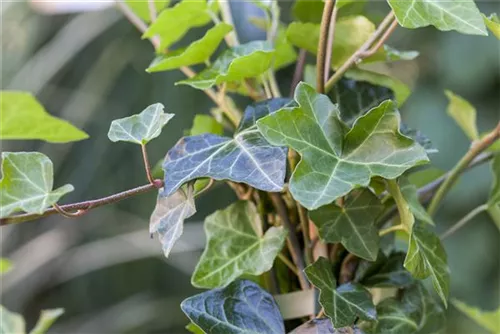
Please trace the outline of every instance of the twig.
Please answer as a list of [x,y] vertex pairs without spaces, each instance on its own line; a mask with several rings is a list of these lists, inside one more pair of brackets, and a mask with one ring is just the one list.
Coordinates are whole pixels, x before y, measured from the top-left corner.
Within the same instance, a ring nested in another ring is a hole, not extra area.
[[307,51],[304,49],[300,49],[299,54],[291,84],[289,96],[293,98],[294,92],[296,87],[301,80],[303,75],[304,68],[306,61]]
[[335,7],[336,0],[326,0],[324,6],[320,29],[320,34],[318,48],[316,65],[317,67],[317,79],[316,88],[319,93],[325,93],[325,81],[324,77],[328,45],[328,35],[333,12]]
[[148,7],[150,15],[151,22],[154,22],[156,20],[157,16],[157,12],[154,0],[148,0]]
[[445,239],[454,233],[458,230],[465,225],[477,215],[482,212],[487,210],[488,208],[488,204],[484,204],[478,207],[477,207],[470,212],[458,222],[441,235],[440,239],[443,240]]
[[363,58],[367,58],[375,54],[384,44],[397,27],[398,25],[398,21],[394,18],[391,24],[384,34],[375,45],[371,47],[368,51],[364,52],[360,55],[362,59]]
[[278,258],[294,273],[298,278],[299,274],[300,276],[298,268],[283,254],[282,253],[278,253]]
[[[232,14],[230,6],[230,1],[228,0],[219,0],[218,2],[223,21],[228,24],[229,24],[234,27],[235,27],[232,16]],[[239,42],[238,37],[235,30],[234,30],[227,34],[228,38],[227,40],[226,38],[226,43],[230,46],[234,46],[239,45]]]
[[154,178],[152,177],[150,163],[148,157],[146,146],[145,144],[141,144],[141,148],[144,165],[147,178],[150,184],[154,184]]
[[324,77],[324,83],[328,80],[330,72],[332,59],[333,47],[335,35],[335,30],[336,22],[338,11],[338,7],[334,5],[334,10],[333,10],[329,29],[328,36],[327,48],[326,51],[327,51],[325,60]]

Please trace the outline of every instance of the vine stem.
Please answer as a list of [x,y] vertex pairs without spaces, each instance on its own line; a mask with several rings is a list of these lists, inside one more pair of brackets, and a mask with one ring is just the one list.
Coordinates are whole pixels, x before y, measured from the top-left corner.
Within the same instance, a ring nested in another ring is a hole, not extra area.
[[401,224],[397,224],[399,225],[394,225],[389,227],[385,229],[380,230],[379,232],[379,236],[381,237],[393,232],[395,232],[401,230],[405,230],[405,226]]
[[328,45],[330,25],[332,21],[332,15],[334,11],[336,0],[326,0],[325,2],[320,28],[320,34],[318,46],[317,59],[316,65],[317,67],[317,82],[316,84],[318,93],[325,93],[325,81],[324,76],[328,49],[329,45]]
[[488,204],[484,204],[477,207],[471,211],[454,225],[441,235],[440,239],[443,240],[450,236],[451,235],[464,226],[471,220],[480,213],[487,210],[488,208]]
[[335,38],[335,31],[336,21],[338,12],[338,8],[335,4],[331,17],[331,20],[329,29],[328,33],[328,37],[326,53],[325,61],[324,74],[324,82],[326,83],[329,77],[331,66],[332,57],[334,40]]
[[414,222],[414,218],[402,193],[396,180],[387,180],[387,187],[389,192],[395,200],[397,208],[399,213],[400,219],[400,224],[403,228],[407,232],[411,231],[412,226]]
[[151,169],[148,157],[146,146],[145,144],[141,144],[141,148],[144,165],[147,178],[150,184],[154,184],[154,178],[153,178],[151,173]]
[[295,89],[299,82],[301,81],[306,61],[307,51],[304,49],[300,49],[299,53],[298,58],[293,76],[290,88],[289,96],[293,99]]
[[457,180],[464,169],[480,154],[493,144],[496,140],[500,138],[500,121],[494,130],[493,130],[481,139],[473,143],[468,151],[449,173],[447,177],[438,189],[428,208],[428,212],[431,216],[435,214],[441,201]]

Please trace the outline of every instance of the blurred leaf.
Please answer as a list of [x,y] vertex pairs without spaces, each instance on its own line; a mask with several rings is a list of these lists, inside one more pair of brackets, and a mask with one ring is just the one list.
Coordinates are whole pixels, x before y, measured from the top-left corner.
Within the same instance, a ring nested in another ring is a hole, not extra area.
[[300,326],[296,328],[288,334],[364,334],[364,332],[359,328],[355,326],[351,327],[346,327],[335,329],[333,328],[331,320],[328,318],[317,318],[310,320]]
[[168,257],[172,248],[183,232],[184,220],[190,217],[196,213],[196,209],[194,201],[194,190],[192,185],[188,184],[185,190],[181,188],[168,197],[158,196],[156,206],[150,218],[150,234],[157,232],[164,252],[164,256]]
[[419,56],[419,52],[417,51],[401,51],[387,45],[384,45],[384,48],[386,56],[385,56],[387,61],[411,60],[415,59]]
[[449,100],[447,111],[450,117],[452,117],[464,132],[471,141],[478,140],[479,136],[478,131],[476,125],[476,109],[467,101],[459,96],[448,90],[446,90],[445,93]]
[[194,296],[185,300],[180,304],[183,311],[190,319],[194,323],[205,332],[209,334],[217,334],[221,333],[230,334],[249,333],[284,334],[285,330],[282,317],[274,300],[270,294],[251,281],[245,280],[237,280],[225,288],[213,289]]
[[0,181],[0,190],[2,194],[0,197],[0,218],[6,217],[12,213],[18,211],[41,214],[50,206],[54,204],[64,195],[74,190],[73,186],[68,184],[53,190],[53,165],[50,159],[42,153],[36,152],[2,152],[2,173],[3,177]]
[[417,191],[417,187],[411,183],[405,178],[400,178],[399,183],[400,189],[403,195],[403,196],[406,201],[411,212],[415,217],[418,220],[430,225],[434,226],[434,223],[431,217],[427,212],[420,202],[418,196]]
[[205,219],[205,229],[207,237],[207,245],[194,272],[191,280],[193,285],[200,288],[210,288],[226,286],[234,280],[244,274],[259,275],[271,269],[275,258],[282,248],[287,234],[286,230],[281,227],[271,227],[263,234],[261,220],[253,203],[248,201],[238,201],[225,209],[217,211]]
[[150,38],[156,35],[159,35],[161,41],[159,50],[164,50],[168,48],[183,37],[189,29],[203,26],[211,22],[211,16],[210,14],[212,10],[205,0],[193,1],[185,0],[178,3],[174,6],[166,9],[162,11],[155,22],[149,26],[149,27],[142,37],[145,38]]
[[[381,252],[379,255],[382,259],[382,265],[373,273],[363,278],[361,282],[364,286],[381,288],[388,287],[395,287],[402,288],[410,286],[415,281],[411,275],[404,267],[405,254],[399,252],[391,254],[387,259]],[[378,257],[376,262],[379,262]]]
[[416,171],[408,175],[408,180],[414,185],[418,188],[425,186],[425,185],[434,181],[441,177],[441,176],[445,174],[446,173],[442,170],[434,167],[429,167],[431,168],[428,168]]
[[355,122],[353,128],[348,131],[339,118],[339,111],[325,95],[316,93],[314,88],[304,83],[300,83],[295,90],[295,99],[299,107],[282,109],[262,119],[257,122],[259,130],[271,144],[281,146],[288,145],[301,154],[302,158],[292,175],[290,181],[290,190],[295,199],[310,210],[323,206],[346,194],[356,187],[368,186],[371,178],[377,176],[391,179],[397,177],[410,168],[428,161],[425,151],[417,144],[399,133],[400,116],[393,102],[387,101],[370,111]]
[[190,333],[197,334],[203,334],[205,333],[202,329],[192,322],[185,327]]
[[292,8],[292,13],[294,18],[302,22],[321,23],[322,15],[324,6],[324,2],[321,0],[296,0]]
[[405,260],[404,265],[412,274],[414,278],[424,279],[430,276],[434,287],[446,307],[449,293],[449,286],[450,282],[449,271],[447,263],[447,256],[439,238],[431,231],[427,230],[425,226],[418,222],[413,225],[410,237],[408,252]]
[[438,29],[444,31],[455,30],[464,34],[487,35],[486,28],[481,15],[473,0],[450,1],[434,0],[415,0],[411,1],[391,0],[387,1],[392,8],[400,25],[407,28],[418,28],[433,25]]
[[493,177],[493,185],[490,194],[488,202],[488,212],[495,223],[500,230],[500,155],[497,154],[494,158],[491,165]]
[[30,334],[45,334],[55,321],[64,313],[64,309],[60,308],[56,309],[42,310],[41,314],[35,326],[29,333]]
[[493,334],[500,333],[500,308],[493,311],[485,311],[475,307],[472,307],[458,300],[454,299],[452,303],[457,309],[466,315],[483,328],[487,330]]
[[359,192],[348,198],[345,204],[342,208],[333,203],[310,212],[310,217],[318,228],[320,237],[325,243],[335,243],[339,242],[351,253],[365,259],[373,261],[376,259],[379,247],[379,241],[378,230],[375,224],[375,220],[383,210],[383,206],[377,197],[368,190],[359,191]]
[[19,314],[7,310],[4,306],[0,305],[0,333],[11,334],[22,334],[26,333],[25,324],[23,317]]
[[188,181],[202,177],[210,177],[217,180],[229,180],[246,183],[258,189],[266,191],[279,191],[283,188],[286,169],[286,148],[271,146],[260,133],[255,125],[256,120],[288,104],[290,99],[280,98],[255,103],[247,107],[240,125],[233,138],[223,137],[212,134],[206,134],[182,138],[173,148],[168,151],[163,167],[165,174],[164,196],[168,196],[177,190],[180,186]]
[[17,91],[1,91],[0,94],[0,139],[4,140],[13,139],[35,139],[58,143],[64,143],[82,140],[88,138],[88,135],[64,120],[51,116],[37,100],[30,93]]
[[[149,0],[140,0],[142,1],[134,0],[125,0],[126,3],[132,11],[144,21],[147,22],[151,22],[151,17],[149,7]],[[155,7],[157,13],[162,11],[170,2],[170,0],[153,0]]]
[[394,298],[389,298],[382,301],[377,307],[378,321],[374,327],[373,334],[410,334],[441,333],[445,326],[445,314],[442,308],[436,303],[425,289],[422,284],[417,283],[410,288],[404,290],[401,300]]
[[221,83],[233,81],[239,81],[248,78],[256,77],[268,70],[271,66],[274,55],[274,50],[269,42],[263,41],[254,41],[236,46],[223,52],[211,66],[191,78],[177,82],[176,85],[181,84],[186,84],[198,89],[206,89]]
[[500,39],[500,21],[497,14],[493,13],[494,14],[489,14],[491,15],[487,17],[483,14],[483,18],[486,25],[491,32],[499,39]]
[[13,267],[11,261],[5,258],[0,258],[0,275],[8,273],[12,268]]
[[219,135],[223,135],[224,131],[222,124],[218,122],[212,117],[208,115],[203,115],[197,114],[199,115],[195,115],[192,128],[190,130],[190,135],[195,136],[203,134],[208,133]]
[[153,61],[146,70],[148,73],[172,70],[184,66],[189,66],[207,61],[210,57],[217,49],[220,43],[228,32],[232,31],[232,26],[224,23],[220,23],[207,31],[205,35],[200,39],[191,43],[187,48],[170,52],[164,55],[161,55],[154,59]]
[[175,114],[168,114],[163,112],[164,107],[160,102],[149,106],[140,113],[132,116],[112,121],[108,134],[108,138],[113,142],[124,141],[142,145],[146,144],[153,139],[157,137],[161,134],[162,129]]
[[319,301],[323,307],[326,315],[331,319],[333,326],[338,328],[352,325],[358,316],[361,320],[371,321],[376,320],[377,316],[370,293],[360,285],[349,283],[341,285],[336,288],[337,284],[332,271],[332,266],[327,259],[320,257],[316,262],[310,265],[304,270],[309,280],[320,290]]

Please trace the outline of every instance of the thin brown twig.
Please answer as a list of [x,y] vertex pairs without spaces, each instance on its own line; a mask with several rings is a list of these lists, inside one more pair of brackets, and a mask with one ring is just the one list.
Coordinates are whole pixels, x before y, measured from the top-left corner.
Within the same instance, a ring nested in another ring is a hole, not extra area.
[[334,5],[334,10],[333,10],[329,29],[328,36],[327,48],[326,51],[327,51],[325,60],[324,77],[324,82],[326,83],[329,77],[330,72],[331,68],[332,57],[335,34],[336,21],[338,12],[338,7]]
[[295,90],[295,89],[298,84],[302,79],[303,74],[306,61],[307,51],[304,49],[300,49],[295,69],[290,88],[290,91],[289,96],[293,98]]
[[83,215],[89,211],[87,210],[78,210],[75,212],[68,212],[63,209],[62,209],[57,203],[53,205],[53,208],[60,214],[65,217],[70,218],[74,218],[79,217]]
[[317,69],[317,77],[316,88],[319,93],[325,93],[325,81],[324,76],[326,63],[326,59],[328,46],[328,36],[330,25],[332,18],[332,14],[335,8],[336,0],[326,0],[324,5],[323,14],[320,27],[320,34],[318,46],[317,59],[316,63]]
[[367,58],[374,55],[384,44],[397,27],[398,25],[398,21],[394,18],[391,24],[387,29],[385,32],[375,45],[371,47],[368,51],[364,52],[360,55],[362,59],[363,58]]

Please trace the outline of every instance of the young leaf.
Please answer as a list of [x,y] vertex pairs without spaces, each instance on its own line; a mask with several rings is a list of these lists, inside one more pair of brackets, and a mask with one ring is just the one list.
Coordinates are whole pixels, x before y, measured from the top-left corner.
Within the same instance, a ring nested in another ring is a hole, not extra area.
[[164,107],[160,102],[149,106],[140,113],[132,116],[120,119],[114,120],[111,124],[108,134],[108,138],[113,142],[124,141],[142,145],[146,144],[153,139],[157,137],[161,134],[162,129],[174,115],[162,112]]
[[8,273],[12,268],[12,264],[8,259],[4,258],[0,258],[0,275],[2,275]]
[[30,334],[45,334],[55,321],[64,313],[64,309],[60,308],[56,309],[54,309],[42,310],[41,314],[35,326],[29,333]]
[[450,280],[446,254],[439,237],[422,225],[422,223],[416,222],[413,226],[410,237],[408,252],[404,264],[405,268],[409,270],[414,277],[420,279],[424,279],[430,276],[435,289],[445,305],[447,305],[447,300],[449,292],[449,288]]
[[275,51],[269,42],[265,41],[253,41],[248,43],[239,45],[227,50],[220,55],[211,67],[204,70],[191,78],[177,82],[176,84],[186,84],[198,89],[206,89],[225,82],[238,81],[248,78],[256,77],[268,70],[271,66]]
[[156,206],[150,218],[150,234],[157,232],[165,255],[167,258],[171,250],[177,240],[179,239],[183,232],[184,220],[190,217],[196,213],[196,210],[194,200],[194,191],[193,186],[188,184],[187,189],[179,189],[173,194],[167,197],[159,196],[158,197]]
[[357,193],[350,197],[342,208],[333,203],[310,212],[310,216],[314,223],[318,228],[321,239],[328,243],[334,243],[341,242],[344,247],[350,252],[362,258],[373,261],[377,258],[379,246],[379,241],[378,230],[375,224],[375,220],[382,211],[383,206],[375,195],[374,196],[368,189]]
[[217,122],[217,120],[212,117],[208,115],[199,115],[201,114],[195,116],[192,127],[189,132],[190,136],[195,136],[203,134],[208,133],[219,135],[223,135],[224,129],[221,123]]
[[271,227],[263,234],[261,221],[253,203],[248,201],[239,201],[222,210],[217,211],[205,219],[205,230],[207,237],[207,245],[194,272],[191,280],[193,285],[200,288],[210,288],[226,286],[234,280],[244,274],[259,275],[271,269],[275,258],[282,248],[287,234],[286,230],[281,227]]
[[0,139],[4,140],[13,139],[36,139],[56,143],[64,143],[82,140],[89,137],[86,133],[78,129],[66,121],[52,116],[43,107],[30,93],[17,91],[1,91],[0,94]]
[[417,187],[404,178],[401,178],[399,181],[400,189],[402,193],[404,198],[406,201],[411,212],[415,217],[418,220],[430,225],[434,225],[432,218],[427,212],[420,202],[418,196],[417,191]]
[[205,62],[214,53],[226,34],[232,30],[232,26],[224,23],[220,23],[207,31],[205,35],[200,39],[190,44],[187,48],[170,52],[164,55],[161,55],[154,59],[146,71],[150,73],[175,69],[184,66],[188,66]]
[[[128,7],[138,16],[145,22],[151,22],[151,17],[149,7],[149,0],[137,1],[139,0],[125,0]],[[153,0],[155,6],[156,12],[159,12],[169,4],[170,0]]]
[[392,8],[400,25],[407,28],[418,28],[433,25],[438,29],[444,31],[455,30],[464,34],[487,35],[486,28],[481,15],[473,0],[450,1],[434,0],[414,0],[410,1],[392,0],[387,1]]
[[478,131],[476,125],[476,109],[467,101],[459,96],[448,90],[446,90],[445,93],[449,100],[447,111],[450,117],[452,117],[464,132],[471,141],[478,140],[479,136]]
[[21,315],[13,312],[11,312],[1,305],[0,306],[0,333],[16,333],[22,334],[26,332],[25,327],[25,321]]
[[389,298],[382,301],[377,307],[378,321],[374,327],[373,334],[408,334],[439,333],[444,329],[445,323],[445,314],[443,309],[436,303],[425,289],[422,284],[417,283],[408,289],[404,290],[401,300],[394,298]]
[[487,330],[493,334],[500,332],[500,307],[493,311],[485,311],[475,307],[472,307],[458,300],[452,300],[452,304],[459,310],[466,315],[483,328]]
[[405,253],[393,253],[387,258],[382,253],[378,255],[385,260],[380,267],[373,273],[363,278],[360,283],[368,287],[376,287],[380,288],[389,287],[395,287],[402,288],[410,286],[414,281],[414,280],[410,273],[405,269],[403,264],[405,257]]
[[486,17],[483,13],[483,18],[486,25],[491,32],[499,39],[500,39],[500,21],[497,14],[495,12],[488,17]]
[[500,230],[500,155],[496,154],[492,162],[493,185],[490,194],[488,202],[488,212],[495,223]]
[[305,272],[308,278],[320,291],[319,300],[324,309],[325,313],[331,320],[334,327],[338,328],[352,325],[357,317],[363,320],[370,321],[376,320],[377,316],[370,293],[360,285],[349,283],[341,285],[336,288],[336,281],[332,271],[332,267],[326,258],[320,257],[316,262],[306,267]]
[[282,190],[286,171],[286,148],[271,146],[260,133],[255,124],[256,120],[283,107],[288,104],[291,100],[282,98],[256,103],[247,107],[240,125],[233,138],[223,137],[211,134],[206,134],[183,138],[167,153],[163,167],[165,174],[164,196],[168,196],[177,190],[180,186],[188,181],[202,177],[210,177],[217,180],[229,179],[233,181],[246,183],[257,189],[276,192]]
[[2,195],[0,198],[0,218],[4,218],[14,212],[21,211],[32,213],[42,214],[48,207],[56,203],[65,194],[74,190],[73,186],[68,184],[53,190],[53,165],[50,159],[42,153],[36,152],[20,152],[16,153],[8,152],[2,152],[2,173],[3,177],[0,181],[0,191]]
[[285,330],[282,317],[272,296],[253,282],[246,280],[237,280],[225,288],[214,289],[194,296],[184,300],[181,304],[181,308],[191,321],[208,334],[217,334],[222,333],[229,334],[250,333],[285,334]]
[[332,323],[329,318],[315,318],[308,321],[300,326],[296,328],[288,334],[365,334],[362,330],[356,326],[339,328],[333,328]]
[[295,199],[311,211],[331,202],[355,188],[368,186],[371,178],[375,176],[392,179],[397,177],[410,168],[428,161],[425,150],[410,139],[399,133],[400,116],[392,101],[386,101],[357,120],[349,132],[340,120],[337,107],[324,95],[316,93],[314,88],[304,83],[300,83],[295,92],[295,99],[300,106],[295,108],[285,108],[265,117],[257,122],[259,130],[272,145],[288,145],[301,154],[302,158],[292,174],[290,181],[290,190]]

